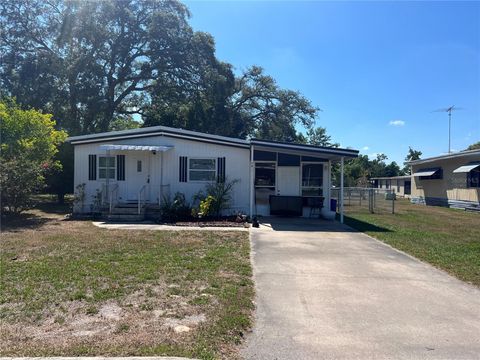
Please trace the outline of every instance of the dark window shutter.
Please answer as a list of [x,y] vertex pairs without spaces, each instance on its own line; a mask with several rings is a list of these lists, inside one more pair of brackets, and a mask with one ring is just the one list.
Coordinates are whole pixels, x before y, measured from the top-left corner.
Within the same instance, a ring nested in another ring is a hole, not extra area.
[[117,155],[117,180],[120,181],[125,181],[125,155]]
[[187,182],[188,177],[187,176],[187,170],[188,172],[187,165],[187,157],[181,156],[179,158],[179,182]]
[[217,181],[218,183],[222,183],[225,182],[226,175],[225,170],[226,157],[221,157],[217,159]]
[[97,156],[95,155],[89,155],[89,164],[88,162],[89,170],[89,174],[88,179],[91,180],[96,180],[97,164],[96,160]]

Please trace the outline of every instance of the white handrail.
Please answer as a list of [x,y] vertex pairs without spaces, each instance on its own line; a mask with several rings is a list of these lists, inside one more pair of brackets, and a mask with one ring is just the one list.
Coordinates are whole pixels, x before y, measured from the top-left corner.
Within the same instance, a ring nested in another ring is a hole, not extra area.
[[146,184],[142,186],[138,192],[138,215],[142,214],[141,213],[141,203],[142,205],[141,197],[142,193],[145,193],[146,185]]
[[[109,212],[111,215],[114,205],[114,200],[115,198],[115,203],[118,197],[118,188],[119,188],[118,184],[115,184],[112,188],[109,193]],[[115,193],[115,197],[114,199],[114,195]]]

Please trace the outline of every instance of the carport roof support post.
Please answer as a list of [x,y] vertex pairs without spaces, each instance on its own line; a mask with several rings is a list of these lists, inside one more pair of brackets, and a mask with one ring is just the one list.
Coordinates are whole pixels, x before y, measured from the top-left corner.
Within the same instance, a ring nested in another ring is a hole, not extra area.
[[343,225],[344,221],[344,157],[341,157],[341,168],[340,187],[340,221]]
[[254,212],[255,194],[255,178],[254,157],[254,146],[252,145],[250,149],[250,202],[249,210],[250,214],[250,218],[252,221],[254,214],[255,216]]

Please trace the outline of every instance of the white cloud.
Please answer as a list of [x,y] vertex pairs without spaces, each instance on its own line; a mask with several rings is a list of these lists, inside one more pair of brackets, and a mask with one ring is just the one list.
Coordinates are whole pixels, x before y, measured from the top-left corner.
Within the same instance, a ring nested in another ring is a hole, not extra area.
[[363,150],[365,151],[370,149],[369,148],[368,146],[364,146],[362,149]]
[[403,126],[405,125],[405,121],[401,120],[391,120],[389,123],[389,125],[396,126]]

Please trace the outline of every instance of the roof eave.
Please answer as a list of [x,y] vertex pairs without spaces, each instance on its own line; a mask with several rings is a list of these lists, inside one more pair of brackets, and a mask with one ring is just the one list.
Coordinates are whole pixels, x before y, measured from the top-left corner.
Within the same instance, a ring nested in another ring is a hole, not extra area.
[[261,147],[264,149],[271,149],[296,150],[296,151],[320,154],[325,155],[336,155],[340,157],[349,157],[353,158],[358,157],[359,152],[358,150],[348,149],[329,147],[322,147],[311,145],[305,144],[285,143],[273,141],[267,141],[255,139],[251,139],[251,145],[257,147]]
[[477,150],[472,150],[462,151],[450,154],[443,155],[439,156],[416,160],[412,161],[408,161],[403,164],[410,165],[418,165],[426,163],[445,160],[458,158],[463,157],[475,156],[476,155],[480,156],[480,149],[475,149]]

